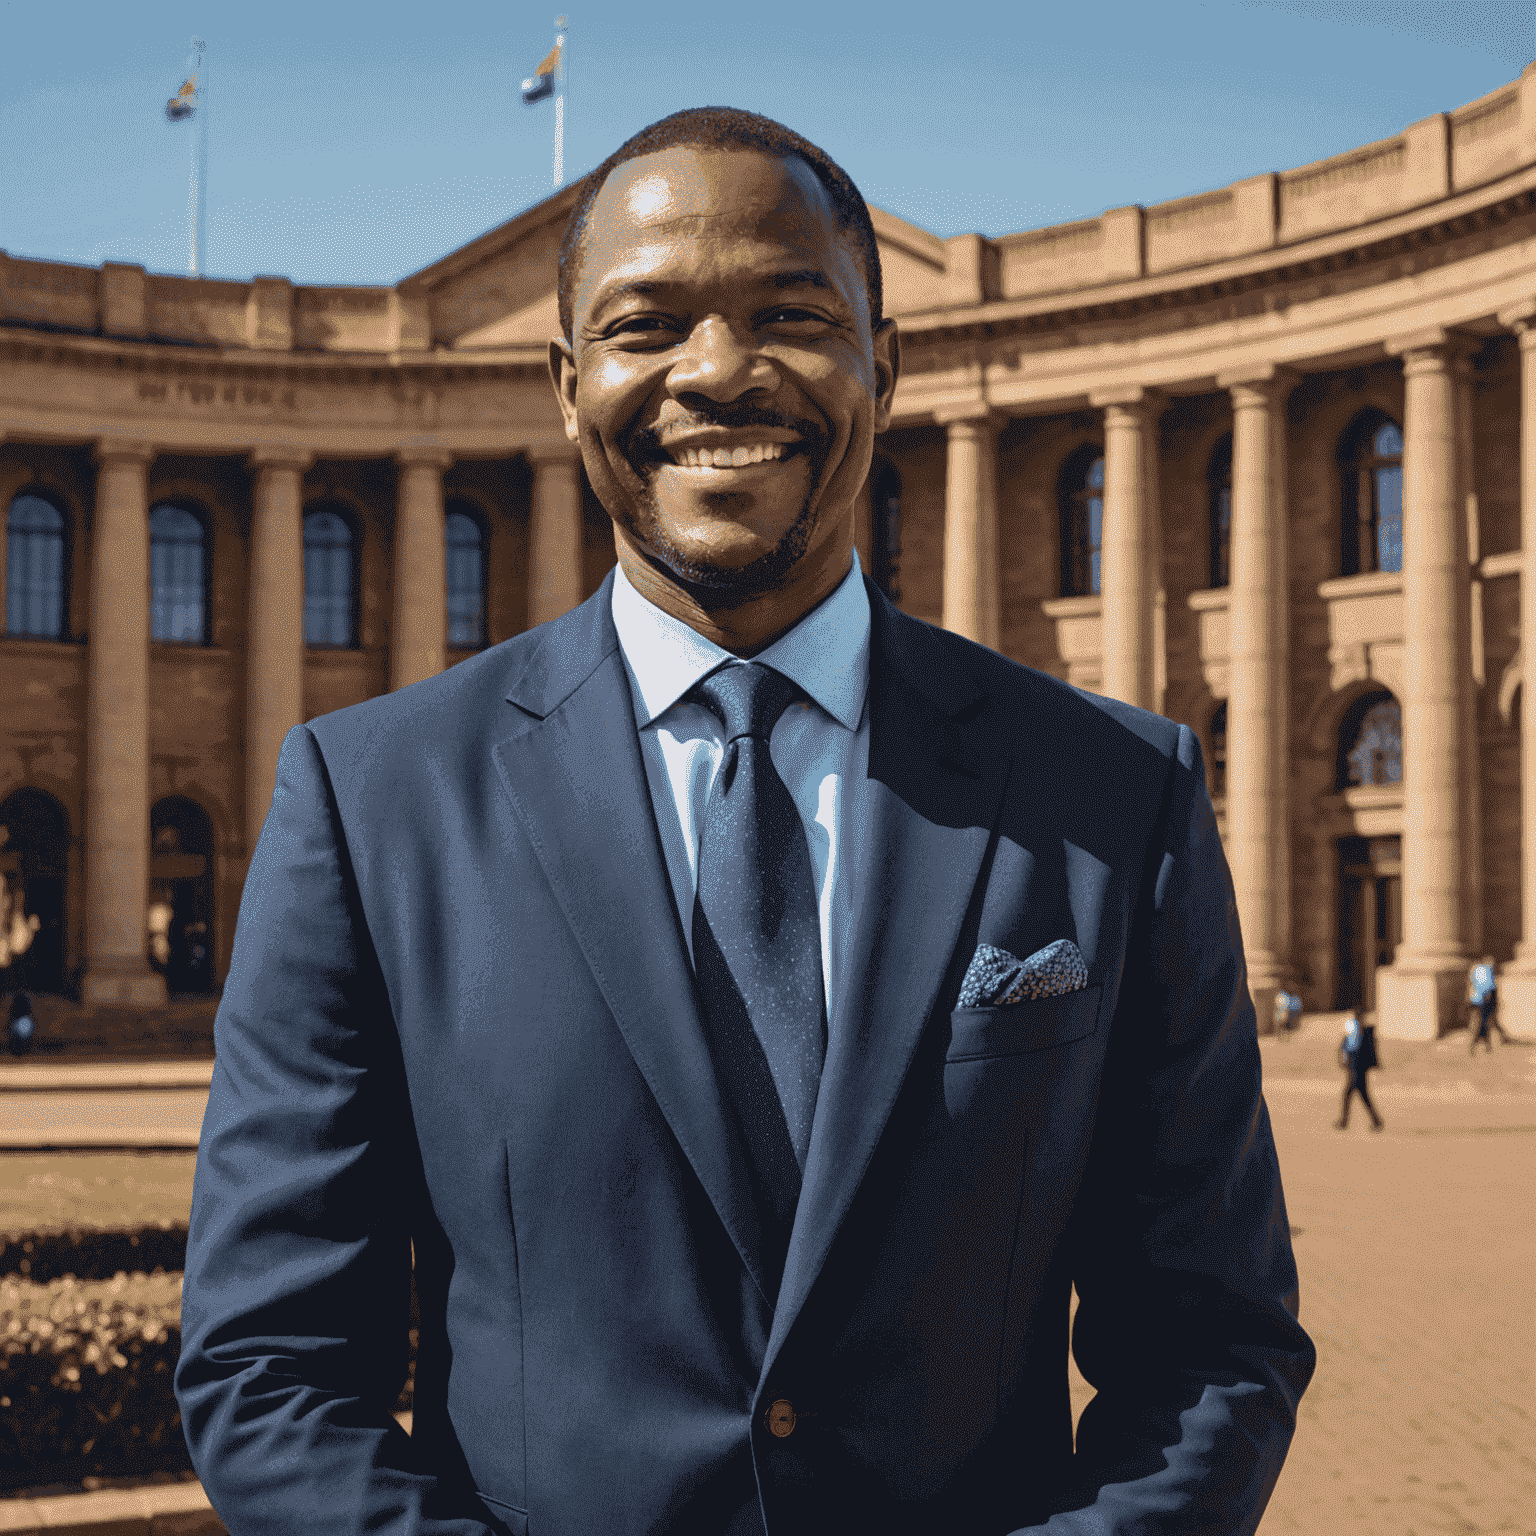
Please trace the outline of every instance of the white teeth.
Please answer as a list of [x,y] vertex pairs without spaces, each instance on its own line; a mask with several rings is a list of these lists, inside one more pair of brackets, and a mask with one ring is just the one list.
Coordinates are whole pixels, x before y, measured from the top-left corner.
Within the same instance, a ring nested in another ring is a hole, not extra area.
[[782,459],[785,445],[778,443],[765,443],[731,448],[684,448],[677,453],[677,460],[683,467],[704,468],[742,467],[766,461],[774,461]]

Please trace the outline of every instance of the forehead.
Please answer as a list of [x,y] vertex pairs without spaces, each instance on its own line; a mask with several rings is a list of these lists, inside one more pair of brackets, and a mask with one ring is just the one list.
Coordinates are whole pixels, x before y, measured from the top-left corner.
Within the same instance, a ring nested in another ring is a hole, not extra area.
[[603,289],[666,266],[670,277],[686,279],[690,272],[718,266],[727,253],[740,261],[771,262],[781,255],[801,266],[813,263],[834,278],[844,278],[852,260],[830,198],[812,169],[799,159],[748,150],[675,147],[621,164],[609,177],[594,202],[589,218],[580,288],[588,299]]

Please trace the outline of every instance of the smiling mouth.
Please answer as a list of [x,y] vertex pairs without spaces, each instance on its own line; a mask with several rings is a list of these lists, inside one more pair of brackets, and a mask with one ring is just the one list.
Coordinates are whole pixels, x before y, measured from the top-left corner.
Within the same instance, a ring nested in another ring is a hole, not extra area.
[[682,447],[665,451],[672,467],[713,471],[743,468],[763,463],[780,461],[797,446],[776,441],[729,447]]

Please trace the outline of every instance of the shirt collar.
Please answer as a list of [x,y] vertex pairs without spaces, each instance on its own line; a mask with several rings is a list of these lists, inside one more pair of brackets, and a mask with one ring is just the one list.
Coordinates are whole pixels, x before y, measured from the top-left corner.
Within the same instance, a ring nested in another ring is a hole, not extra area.
[[[859,729],[867,686],[871,623],[869,602],[856,552],[849,573],[833,592],[785,634],[754,658],[789,677],[817,704],[849,730]],[[732,654],[649,602],[631,585],[621,567],[616,569],[611,598],[612,619],[631,675],[641,728],[649,725]]]

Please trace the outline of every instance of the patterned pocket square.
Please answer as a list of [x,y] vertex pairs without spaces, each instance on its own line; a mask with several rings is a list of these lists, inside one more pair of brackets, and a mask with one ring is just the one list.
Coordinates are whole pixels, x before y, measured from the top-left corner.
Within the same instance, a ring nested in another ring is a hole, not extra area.
[[1086,988],[1088,980],[1087,968],[1076,944],[1063,938],[1048,945],[1021,961],[1005,950],[987,944],[979,945],[964,977],[959,997],[959,1006],[967,1008],[990,1007],[1061,995]]

